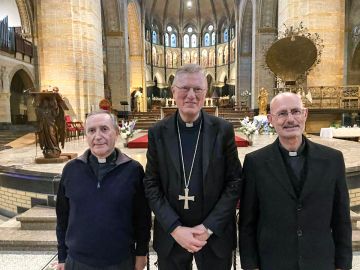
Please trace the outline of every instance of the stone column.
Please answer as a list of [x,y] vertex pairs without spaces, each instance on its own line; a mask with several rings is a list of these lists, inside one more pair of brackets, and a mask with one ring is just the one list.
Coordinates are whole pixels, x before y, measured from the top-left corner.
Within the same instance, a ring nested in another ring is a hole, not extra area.
[[112,1],[104,1],[103,4],[104,12],[106,20],[104,20],[105,26],[104,26],[106,38],[107,66],[108,85],[110,86],[112,105],[114,109],[123,110],[123,108],[120,104],[120,101],[127,101],[130,105],[130,101],[129,64],[128,34],[127,15],[127,1],[124,0]]
[[323,41],[324,48],[321,58],[321,62],[315,69],[311,71],[307,78],[307,85],[312,86],[343,85],[344,73],[343,75],[344,57],[345,5],[345,1],[343,0],[279,0],[279,8],[278,23],[280,30],[284,30],[283,23],[288,27],[293,26],[298,26],[301,21],[311,34],[318,33]]
[[100,1],[94,0],[75,0],[53,1],[45,1],[37,0],[37,7],[36,11],[38,36],[37,41],[38,50],[39,76],[40,86],[38,90],[46,89],[57,86],[64,97],[69,108],[67,113],[78,119],[84,120],[85,114],[91,111],[91,105],[96,105],[97,108],[99,102],[104,96],[103,61],[102,43],[101,10]]
[[4,90],[0,92],[0,109],[1,107],[0,114],[0,124],[4,124],[6,125],[11,123],[10,102],[10,90],[8,89],[9,90]]

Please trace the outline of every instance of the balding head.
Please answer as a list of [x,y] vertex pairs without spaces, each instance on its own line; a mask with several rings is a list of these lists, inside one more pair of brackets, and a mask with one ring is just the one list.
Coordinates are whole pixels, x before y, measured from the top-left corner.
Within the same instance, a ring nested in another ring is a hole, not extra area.
[[287,101],[285,100],[291,99],[298,102],[299,106],[299,108],[303,108],[303,106],[302,101],[300,96],[294,93],[290,92],[284,92],[278,94],[271,100],[270,105],[270,112],[273,113],[274,113],[274,111],[277,107],[279,103],[281,104],[285,102]]

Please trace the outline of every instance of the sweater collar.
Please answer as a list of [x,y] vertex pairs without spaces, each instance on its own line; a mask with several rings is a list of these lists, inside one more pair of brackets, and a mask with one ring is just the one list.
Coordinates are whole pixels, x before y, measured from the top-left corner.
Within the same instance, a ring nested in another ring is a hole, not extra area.
[[[117,166],[123,164],[132,160],[132,159],[125,154],[120,151],[120,149],[116,148],[115,147],[114,153],[116,150],[116,154],[117,158],[115,162],[115,163]],[[88,159],[91,153],[90,149],[87,149],[81,156],[77,157],[77,159],[85,163],[88,163]]]

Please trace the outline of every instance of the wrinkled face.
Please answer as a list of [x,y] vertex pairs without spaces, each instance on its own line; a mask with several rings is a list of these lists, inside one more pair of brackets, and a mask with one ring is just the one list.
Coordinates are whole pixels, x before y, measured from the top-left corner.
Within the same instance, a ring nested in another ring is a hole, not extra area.
[[181,116],[184,117],[188,120],[194,120],[203,106],[204,104],[207,88],[207,83],[205,77],[200,73],[184,73],[178,75],[172,87],[172,92]]
[[118,131],[116,131],[114,127],[110,116],[106,114],[96,114],[88,117],[85,123],[86,137],[87,142],[91,151],[94,156],[101,158],[105,158],[113,152],[118,135]]
[[280,139],[281,138],[287,139],[299,137],[300,139],[305,128],[305,124],[307,117],[307,109],[303,108],[301,100],[296,94],[286,94],[275,97],[271,106],[271,112],[268,116],[268,120],[274,127]]

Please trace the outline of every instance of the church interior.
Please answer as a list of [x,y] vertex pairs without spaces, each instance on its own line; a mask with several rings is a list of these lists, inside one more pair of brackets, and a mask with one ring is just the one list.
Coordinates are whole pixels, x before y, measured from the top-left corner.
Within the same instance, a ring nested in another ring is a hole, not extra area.
[[[360,215],[360,1],[356,0],[124,0],[1,0],[0,6],[0,250],[54,250],[57,244],[53,228],[55,217],[53,211],[60,174],[66,162],[48,163],[39,161],[42,155],[38,140],[37,97],[47,93],[60,97],[65,117],[65,147],[60,151],[68,153],[69,159],[87,149],[83,123],[88,113],[101,108],[112,111],[118,118],[120,126],[132,121],[135,125],[130,138],[120,137],[117,145],[121,150],[146,166],[146,130],[162,118],[176,110],[176,105],[172,96],[171,87],[177,69],[184,64],[193,63],[204,67],[208,86],[204,109],[233,123],[237,140],[239,157],[242,162],[245,155],[274,141],[276,137],[270,129],[259,128],[253,136],[246,135],[246,121],[261,121],[269,110],[270,99],[279,93],[289,91],[299,94],[309,113],[305,131],[311,140],[341,150],[345,158],[347,183],[350,195],[353,226],[353,250],[360,250],[360,230],[357,226]],[[360,269],[360,255],[354,252],[354,269]],[[35,218],[32,214],[42,221],[34,227],[25,224]],[[50,207],[50,212],[39,210],[39,206]],[[43,258],[52,262],[51,252]]]

